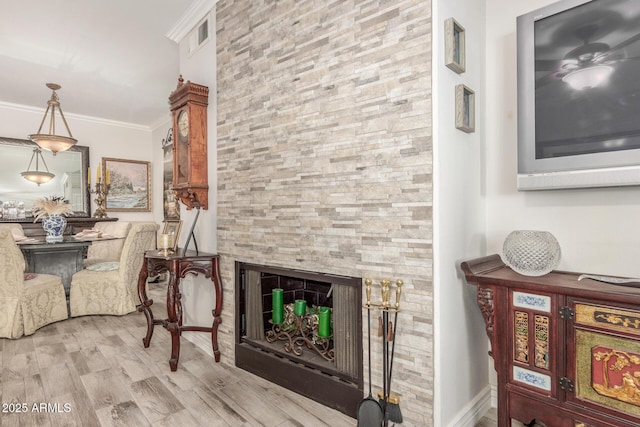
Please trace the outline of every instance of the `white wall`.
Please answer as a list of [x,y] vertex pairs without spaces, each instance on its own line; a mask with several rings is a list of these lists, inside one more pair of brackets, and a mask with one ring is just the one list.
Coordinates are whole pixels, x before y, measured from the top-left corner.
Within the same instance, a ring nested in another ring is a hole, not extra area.
[[[486,142],[484,137],[485,125],[484,102],[487,92],[484,86],[485,61],[484,57],[485,9],[484,2],[471,2],[467,0],[440,0],[434,3],[433,39],[434,141],[434,217],[435,362],[436,366],[434,405],[435,413],[434,426],[472,426],[491,405],[488,389],[487,342],[483,320],[476,303],[476,287],[467,284],[459,270],[459,262],[484,255],[486,250],[485,185],[484,151]],[[466,71],[459,75],[444,65],[444,21],[452,16],[466,29]],[[454,92],[456,84],[463,84],[476,92],[476,132],[468,134],[455,128],[455,111]]]
[[516,17],[553,2],[549,0],[531,0],[526,2],[506,0],[487,0],[486,41],[486,93],[491,95],[485,106],[486,113],[487,239],[488,253],[501,253],[502,243],[509,232],[518,229],[536,229],[549,231],[555,235],[562,249],[562,258],[559,269],[564,270],[640,277],[640,271],[640,220],[640,187],[520,192],[516,191],[516,151],[517,137],[516,78]]
[[[209,104],[207,112],[208,157],[209,209],[200,212],[194,232],[200,252],[217,253],[217,228],[216,217],[217,195],[217,160],[216,107],[216,77],[215,6],[211,13],[209,23],[209,41],[192,54],[188,53],[188,34],[180,43],[180,72],[185,80],[209,87]],[[188,276],[181,282],[184,295],[183,306],[186,324],[205,326],[210,326],[212,322],[211,311],[215,304],[215,294],[210,280],[200,276]],[[189,211],[181,204],[181,218],[184,222],[179,245],[183,246],[195,217],[196,210]],[[205,351],[212,355],[211,343],[205,334],[185,333],[184,336],[197,344]],[[234,302],[225,300],[225,306],[230,307]],[[189,248],[194,249],[193,242]],[[223,284],[229,286],[233,284]]]
[[[90,165],[92,172],[92,183],[95,183],[95,174],[103,156],[107,157],[131,160],[154,161],[152,153],[152,134],[146,127],[82,116],[65,111],[62,103],[63,110],[73,137],[79,140],[77,144],[90,147]],[[27,139],[27,135],[35,132],[41,122],[45,110],[0,103],[0,135],[12,138]],[[156,211],[154,201],[162,197],[162,188],[152,179],[152,212],[108,212],[108,217],[115,217],[128,221],[145,221],[154,220]],[[92,214],[96,206],[92,196]],[[152,163],[151,171],[153,178],[155,170]],[[162,218],[162,206],[160,205],[160,218]],[[29,163],[26,158],[25,167]]]

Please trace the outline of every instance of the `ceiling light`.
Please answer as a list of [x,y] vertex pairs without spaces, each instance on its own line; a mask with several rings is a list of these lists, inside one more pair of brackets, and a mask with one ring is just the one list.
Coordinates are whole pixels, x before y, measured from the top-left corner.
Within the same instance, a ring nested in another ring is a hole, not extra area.
[[[40,148],[35,148],[32,155],[27,171],[20,173],[25,179],[38,185],[49,182],[55,175],[49,172],[48,168],[44,159]],[[39,170],[39,159],[41,159],[47,172]],[[31,166],[33,162],[35,156],[36,162],[35,170],[31,170]]]
[[[39,129],[36,134],[28,135],[30,139],[43,149],[53,152],[54,156],[58,152],[65,151],[77,143],[77,140],[73,138],[70,131],[67,123],[60,106],[59,99],[55,91],[62,87],[54,83],[47,83],[46,86],[53,91],[50,99],[47,103],[48,105]],[[58,110],[69,136],[56,135],[55,120],[56,109]],[[44,134],[40,132],[47,118],[50,111],[49,128],[49,133]]]
[[613,71],[612,67],[604,65],[597,65],[589,67],[577,69],[564,76],[562,80],[570,85],[573,89],[580,90],[593,88],[607,81]]

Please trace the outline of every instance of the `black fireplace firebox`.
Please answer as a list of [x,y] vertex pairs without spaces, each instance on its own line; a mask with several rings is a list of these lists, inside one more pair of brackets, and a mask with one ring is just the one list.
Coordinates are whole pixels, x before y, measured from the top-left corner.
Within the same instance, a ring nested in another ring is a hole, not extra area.
[[[349,277],[236,262],[235,359],[236,366],[351,416],[355,418],[358,402],[363,398],[362,335],[362,278]],[[277,288],[282,289],[285,319],[282,324],[273,324],[272,290]],[[331,309],[331,335],[327,337],[318,331],[318,313],[322,307]],[[307,306],[306,316],[297,316],[293,313],[296,300]]]

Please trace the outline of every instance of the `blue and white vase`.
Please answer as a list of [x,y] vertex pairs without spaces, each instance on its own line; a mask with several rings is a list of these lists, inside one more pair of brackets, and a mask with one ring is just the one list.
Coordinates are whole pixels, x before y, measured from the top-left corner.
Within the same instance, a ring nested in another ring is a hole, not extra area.
[[58,242],[63,241],[63,234],[67,224],[67,220],[63,215],[55,214],[47,215],[42,218],[43,228],[46,234],[45,240],[48,242]]

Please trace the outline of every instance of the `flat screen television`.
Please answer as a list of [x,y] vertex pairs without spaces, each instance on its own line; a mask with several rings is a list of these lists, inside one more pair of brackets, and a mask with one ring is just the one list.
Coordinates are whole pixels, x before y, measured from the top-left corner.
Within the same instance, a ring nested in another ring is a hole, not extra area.
[[521,16],[517,20],[518,126],[518,189],[523,190],[640,185],[640,0],[562,0]]

